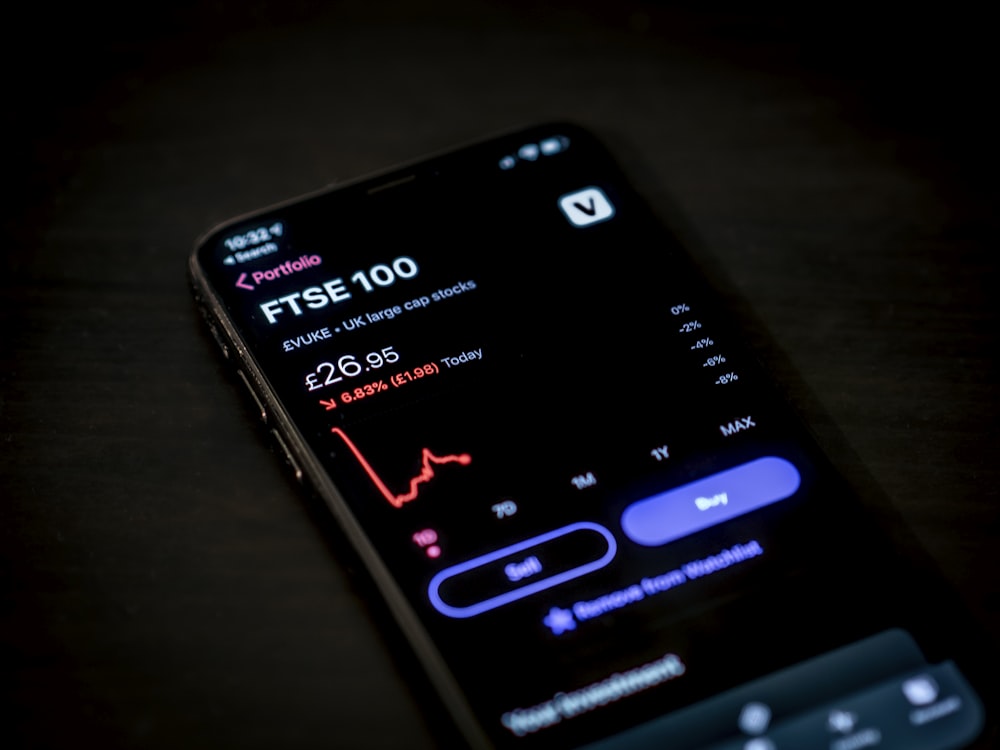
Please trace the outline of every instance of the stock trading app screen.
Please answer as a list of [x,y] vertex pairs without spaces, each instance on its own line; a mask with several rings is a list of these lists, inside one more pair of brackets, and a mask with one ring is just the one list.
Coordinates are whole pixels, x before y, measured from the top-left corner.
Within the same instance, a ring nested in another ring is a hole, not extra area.
[[[768,750],[786,733],[827,732],[815,707],[845,691],[870,690],[932,669],[914,640],[921,617],[859,509],[770,390],[676,246],[602,152],[582,134],[563,130],[468,150],[379,185],[360,184],[274,209],[215,232],[200,250],[205,273],[262,374],[435,641],[494,742],[579,744],[637,725],[682,747],[745,747]],[[935,674],[933,706],[956,695],[960,705],[925,723],[953,738],[975,734],[976,696],[951,672]],[[886,663],[836,688],[820,658],[859,659],[865,647]],[[923,724],[884,721],[877,728],[883,748],[898,734],[919,749]],[[764,725],[745,719],[744,706],[766,700]],[[696,721],[680,710],[701,702],[711,720]],[[845,721],[840,736],[850,738],[873,727]],[[830,595],[851,580],[850,607]],[[742,685],[747,698],[712,698]],[[771,685],[783,675],[797,688]]]

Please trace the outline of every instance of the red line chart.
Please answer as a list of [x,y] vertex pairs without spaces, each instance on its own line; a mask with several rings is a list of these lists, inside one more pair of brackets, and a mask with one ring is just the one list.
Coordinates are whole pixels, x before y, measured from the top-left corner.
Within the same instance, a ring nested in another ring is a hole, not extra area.
[[401,494],[393,493],[380,477],[357,447],[342,429],[335,427],[330,430],[341,438],[361,465],[373,483],[386,500],[394,507],[398,508],[415,499],[418,495],[420,485],[430,481],[435,475],[434,465],[453,463],[461,465],[468,465],[472,459],[469,454],[450,454],[439,456],[432,453],[429,448],[423,448],[421,455],[421,471],[409,480],[409,490]]

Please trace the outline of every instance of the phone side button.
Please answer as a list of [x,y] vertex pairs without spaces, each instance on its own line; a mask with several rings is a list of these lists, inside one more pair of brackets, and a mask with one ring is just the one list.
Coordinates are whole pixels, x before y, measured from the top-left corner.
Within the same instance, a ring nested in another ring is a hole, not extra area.
[[245,374],[242,370],[237,370],[237,374],[251,396],[259,411],[260,420],[266,424],[268,421],[268,417],[266,408],[251,385]]
[[230,351],[228,345],[213,323],[209,322],[208,325],[209,330],[213,338],[220,348],[224,358],[228,360],[230,357]]
[[297,481],[301,484],[303,481],[303,473],[299,465],[288,448],[286,443],[277,430],[272,429],[271,433],[276,443],[280,448],[288,464],[292,470]]

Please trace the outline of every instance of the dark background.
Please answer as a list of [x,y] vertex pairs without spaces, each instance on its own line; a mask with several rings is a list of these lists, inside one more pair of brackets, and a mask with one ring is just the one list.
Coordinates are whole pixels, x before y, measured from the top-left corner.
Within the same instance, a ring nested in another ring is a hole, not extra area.
[[993,643],[1000,642],[996,548],[998,540],[997,231],[995,65],[987,19],[959,5],[902,13],[856,4],[769,5],[640,3],[495,3],[471,0],[449,3],[309,3],[33,4],[5,15],[3,62],[4,195],[0,322],[0,695],[5,747],[428,747],[450,740],[422,719],[411,668],[345,568],[352,561],[324,515],[302,499],[267,445],[197,318],[184,273],[195,237],[231,216],[503,129],[553,118],[574,120],[606,136],[645,195],[666,215],[682,214],[694,257],[744,318],[750,335],[800,411],[855,484],[882,488],[886,506],[872,508],[912,530]]

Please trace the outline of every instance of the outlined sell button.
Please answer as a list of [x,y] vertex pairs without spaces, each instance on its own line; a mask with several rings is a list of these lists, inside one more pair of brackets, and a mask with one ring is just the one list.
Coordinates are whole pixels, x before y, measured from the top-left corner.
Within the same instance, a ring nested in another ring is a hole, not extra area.
[[589,187],[562,196],[558,200],[559,207],[571,224],[578,227],[583,227],[611,219],[615,213],[615,208],[602,190],[596,187]]
[[454,618],[473,617],[599,570],[610,563],[617,551],[617,542],[609,530],[598,524],[584,521],[571,524],[524,540],[441,570],[432,578],[428,590],[429,601],[441,614]]

